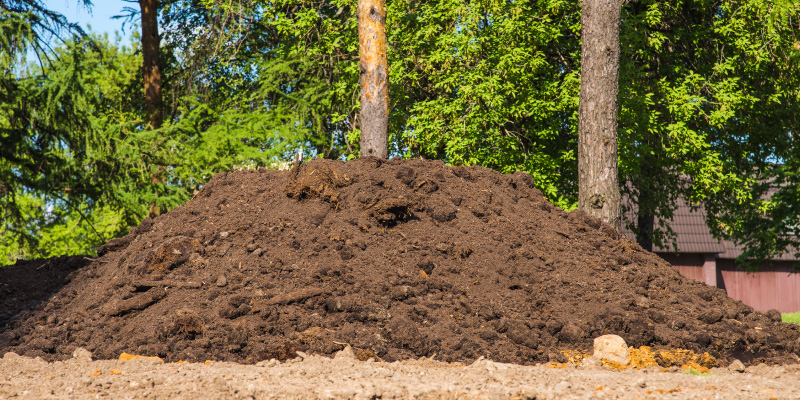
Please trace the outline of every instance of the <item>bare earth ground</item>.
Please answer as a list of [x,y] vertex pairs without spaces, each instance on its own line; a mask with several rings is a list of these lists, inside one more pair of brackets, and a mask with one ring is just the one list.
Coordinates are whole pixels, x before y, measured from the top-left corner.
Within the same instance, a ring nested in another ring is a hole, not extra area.
[[742,374],[717,367],[710,375],[699,376],[678,372],[659,372],[658,368],[618,371],[603,370],[555,369],[541,365],[525,366],[480,360],[468,365],[424,359],[389,362],[365,362],[350,358],[329,358],[318,356],[292,359],[286,362],[270,361],[249,365],[225,362],[193,363],[163,363],[158,360],[137,359],[128,361],[111,360],[91,361],[86,357],[48,363],[42,360],[7,353],[0,362],[0,398],[41,399],[76,399],[93,398],[136,399],[149,398],[234,399],[349,398],[353,399],[400,398],[445,399],[497,398],[544,399],[791,399],[800,398],[800,366],[751,366]]

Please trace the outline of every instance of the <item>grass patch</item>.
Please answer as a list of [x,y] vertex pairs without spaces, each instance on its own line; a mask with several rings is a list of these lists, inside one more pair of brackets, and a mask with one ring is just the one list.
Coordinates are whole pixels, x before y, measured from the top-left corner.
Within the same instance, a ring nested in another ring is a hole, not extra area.
[[714,375],[710,372],[704,372],[698,371],[694,369],[687,369],[689,370],[684,370],[683,374],[685,374],[697,376],[709,376]]
[[782,314],[782,321],[784,322],[791,323],[800,324],[800,312],[797,312],[793,313],[786,313]]

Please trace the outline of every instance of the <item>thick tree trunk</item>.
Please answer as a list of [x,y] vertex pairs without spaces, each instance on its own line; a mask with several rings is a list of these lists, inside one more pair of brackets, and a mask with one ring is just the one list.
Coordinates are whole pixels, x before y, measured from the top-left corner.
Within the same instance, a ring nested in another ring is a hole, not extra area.
[[142,32],[142,37],[143,69],[145,89],[145,108],[147,123],[150,129],[157,129],[161,127],[163,121],[162,100],[162,79],[159,64],[160,40],[158,30],[158,0],[138,0],[141,8]]
[[588,213],[619,229],[620,225],[620,194],[617,172],[617,130],[619,59],[619,30],[621,7],[621,0],[584,0],[582,8],[582,33],[581,84],[579,104],[579,136],[578,151],[579,173],[579,207]]
[[360,119],[361,134],[360,147],[360,155],[388,158],[388,68],[386,52],[386,42],[385,27],[386,13],[384,0],[359,0],[357,13],[358,19],[360,66],[360,100],[361,104]]

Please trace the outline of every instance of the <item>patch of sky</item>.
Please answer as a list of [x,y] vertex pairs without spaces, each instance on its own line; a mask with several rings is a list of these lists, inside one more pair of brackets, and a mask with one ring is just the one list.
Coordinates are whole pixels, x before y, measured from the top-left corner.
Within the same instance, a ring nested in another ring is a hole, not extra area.
[[128,13],[122,11],[127,7],[131,7],[133,3],[122,0],[94,0],[91,7],[86,7],[75,0],[45,0],[44,5],[46,8],[61,14],[70,22],[77,23],[86,31],[101,34],[108,33],[110,38],[115,37],[115,32],[120,32],[126,37],[132,27],[130,23],[125,24],[125,28],[123,31],[123,23],[126,19],[113,19],[112,17],[116,15],[124,15]]

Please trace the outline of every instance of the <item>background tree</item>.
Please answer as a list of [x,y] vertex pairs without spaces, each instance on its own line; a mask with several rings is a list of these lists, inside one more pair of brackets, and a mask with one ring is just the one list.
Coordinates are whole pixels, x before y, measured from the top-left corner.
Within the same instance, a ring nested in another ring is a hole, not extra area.
[[[360,78],[357,0],[173,0],[159,3],[164,123],[159,131],[147,130],[141,36],[134,32],[127,47],[79,37],[59,46],[58,57],[22,69],[24,63],[7,61],[0,107],[1,253],[6,258],[86,253],[106,238],[121,234],[147,216],[153,202],[166,211],[184,202],[215,173],[236,168],[263,167],[290,157],[298,146],[313,156],[341,159],[359,156]],[[622,6],[618,134],[620,186],[638,212],[627,212],[625,224],[657,244],[670,244],[668,220],[680,195],[709,212],[709,222],[719,235],[746,243],[757,257],[797,245],[797,183],[798,79],[797,0],[771,5],[754,0],[733,3],[637,1]],[[452,165],[481,165],[505,172],[527,171],[547,198],[566,210],[577,207],[577,164],[581,45],[580,1],[534,0],[503,2],[433,0],[424,2],[389,2],[386,6],[388,82],[392,96],[388,141],[390,154],[441,159]]]
[[[38,61],[40,66],[49,60],[52,53],[52,44],[58,43],[76,34],[78,38],[85,38],[85,33],[78,24],[71,23],[60,13],[47,9],[41,0],[5,0],[0,3],[0,30],[2,34],[0,38],[0,55],[5,79],[9,78],[8,73],[18,70],[15,66],[22,66],[29,50]],[[92,3],[90,0],[77,0],[78,7],[91,7]]]
[[[628,214],[627,224],[638,236],[642,245],[652,243],[669,248],[672,234],[668,224],[679,197],[685,198],[695,207],[704,207],[709,217],[709,227],[720,236],[763,249],[747,254],[757,260],[786,249],[793,235],[777,234],[791,226],[791,218],[771,217],[772,229],[755,229],[756,221],[765,215],[760,210],[782,203],[788,205],[780,196],[767,201],[767,189],[781,178],[788,183],[791,178],[784,167],[797,159],[790,133],[798,129],[798,121],[790,116],[797,107],[797,62],[800,51],[794,48],[798,33],[791,23],[798,15],[798,2],[789,2],[771,7],[757,1],[735,3],[698,1],[679,3],[640,1],[626,4],[623,8],[620,91],[620,169],[624,191],[637,212]],[[759,237],[765,232],[776,232],[776,240]],[[752,225],[742,222],[756,216]],[[791,190],[791,184],[785,184],[784,190]]]
[[[144,105],[147,128],[152,130],[161,128],[163,120],[162,73],[160,65],[160,45],[161,39],[159,34],[158,21],[159,10],[162,2],[158,0],[138,0],[141,30],[142,69],[144,84]],[[164,180],[163,173],[163,166],[158,166],[159,170],[152,177],[153,183],[163,184]],[[161,213],[161,208],[155,200],[150,207],[149,216],[156,217]],[[132,20],[138,12],[127,6],[128,19]],[[136,0],[126,0],[132,2]]]
[[163,122],[162,85],[162,76],[159,64],[160,54],[160,39],[158,25],[159,0],[139,0],[141,15],[141,33],[145,100],[145,111],[147,118],[147,123],[150,129],[159,129]]
[[198,12],[191,1],[175,2],[166,10],[163,23],[170,28],[164,31],[165,45],[180,56],[179,71],[171,77],[176,93],[194,93],[171,98],[172,115],[201,117],[209,130],[225,130],[232,139],[257,143],[272,157],[288,157],[298,147],[309,148],[305,153],[328,158],[338,158],[359,153],[357,124],[359,85],[356,0],[303,2],[282,0],[273,2],[257,1],[231,1],[201,2],[202,12]]
[[617,127],[619,60],[619,27],[621,4],[620,0],[583,0],[581,19],[582,26],[581,43],[581,84],[578,123],[579,127],[578,150],[578,176],[579,182],[578,207],[618,229],[620,225],[620,193],[617,174]]
[[[11,81],[17,99],[0,106],[0,173],[2,177],[0,195],[0,261],[11,261],[16,257],[43,257],[62,254],[91,253],[97,245],[124,232],[128,226],[138,221],[122,210],[119,202],[107,202],[108,195],[121,196],[119,184],[123,175],[113,167],[113,156],[126,156],[123,151],[130,150],[119,137],[107,138],[117,130],[125,128],[128,112],[137,101],[127,90],[136,79],[140,66],[132,55],[123,49],[109,46],[107,40],[97,37],[92,40],[68,41],[55,49],[48,62],[19,69]],[[121,152],[113,155],[112,146]]]
[[[65,229],[63,214],[55,212],[46,220],[34,218],[37,211],[46,206],[44,199],[66,199],[55,205],[64,206],[59,211],[70,214],[79,221],[85,218],[77,212],[80,203],[69,199],[68,194],[86,189],[85,182],[69,182],[75,166],[67,162],[66,144],[80,146],[76,136],[72,134],[72,129],[83,125],[79,118],[72,113],[71,95],[62,88],[56,90],[40,75],[58,56],[52,49],[70,39],[86,43],[87,37],[79,26],[70,23],[64,16],[48,9],[38,0],[13,0],[0,2],[0,222],[0,263],[13,260],[12,256],[18,256],[22,248],[36,247],[40,242],[46,247],[60,248],[54,242],[85,234],[96,234],[78,229]],[[59,232],[41,236],[42,226],[56,226]],[[62,99],[66,100],[66,109],[60,109],[55,103]],[[73,51],[70,56],[81,59],[81,51]],[[79,6],[91,6],[91,1],[80,1]],[[50,91],[43,95],[42,87],[47,87]],[[84,154],[79,147],[74,153]],[[74,70],[65,70],[63,74],[70,74]],[[50,240],[57,236],[59,240]]]
[[361,138],[361,156],[373,156],[381,158],[388,158],[388,124],[389,116],[388,71],[385,28],[386,22],[386,11],[383,0],[359,0],[357,9],[358,19],[360,70],[360,97],[361,109],[360,116]]
[[392,114],[393,131],[400,131],[401,148],[407,157],[439,158],[453,165],[480,165],[508,173],[519,170],[528,172],[548,199],[564,209],[574,209],[577,190],[577,111],[580,76],[580,3],[571,1],[463,2],[432,1],[422,3],[390,2],[388,13],[389,51],[391,92],[397,112]]

